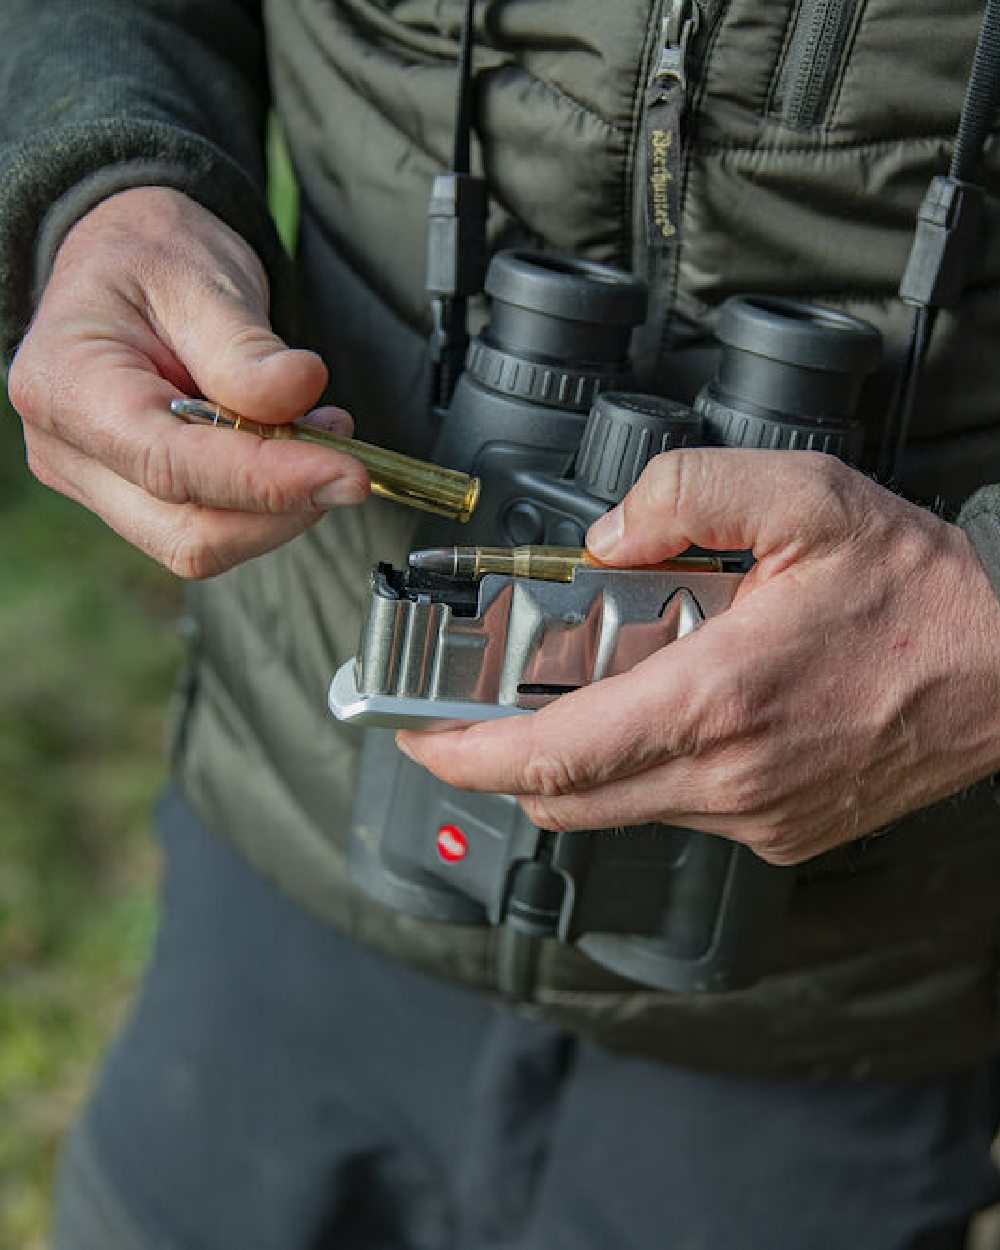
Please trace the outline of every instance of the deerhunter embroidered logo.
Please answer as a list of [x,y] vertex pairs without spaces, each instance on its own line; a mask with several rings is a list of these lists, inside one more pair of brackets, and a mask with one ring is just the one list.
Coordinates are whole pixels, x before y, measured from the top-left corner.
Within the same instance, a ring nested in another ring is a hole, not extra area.
[[652,131],[650,138],[650,162],[649,183],[652,220],[661,238],[668,239],[673,238],[677,232],[677,228],[672,219],[671,208],[670,185],[673,180],[669,158],[673,145],[674,137],[673,132],[657,129]]
[[680,132],[682,92],[678,89],[665,92],[658,88],[648,104],[645,125],[645,211],[647,244],[653,248],[675,246],[680,240],[680,190],[681,154]]

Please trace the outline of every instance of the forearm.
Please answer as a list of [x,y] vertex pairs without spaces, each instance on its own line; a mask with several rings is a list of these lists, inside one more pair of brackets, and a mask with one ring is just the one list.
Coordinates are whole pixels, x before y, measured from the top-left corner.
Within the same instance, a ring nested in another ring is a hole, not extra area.
[[242,234],[262,257],[269,272],[273,296],[283,303],[283,261],[266,210],[262,140],[267,107],[267,85],[259,5],[242,0],[126,0],[5,0],[0,9],[0,42],[6,53],[0,64],[0,348],[6,361],[32,315],[36,292],[59,241],[75,220],[106,196],[129,186],[158,182],[186,191]]

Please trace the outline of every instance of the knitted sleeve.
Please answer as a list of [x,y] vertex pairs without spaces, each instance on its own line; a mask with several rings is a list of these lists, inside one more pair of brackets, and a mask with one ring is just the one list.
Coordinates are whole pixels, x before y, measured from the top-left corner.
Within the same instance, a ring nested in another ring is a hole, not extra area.
[[980,489],[967,500],[960,512],[958,523],[970,539],[988,575],[995,592],[1000,598],[1000,485],[990,485]]
[[129,187],[159,183],[189,193],[247,239],[267,267],[272,289],[272,309],[279,324],[290,301],[289,270],[268,215],[264,189],[264,132],[269,96],[260,3],[244,0],[3,0],[0,4],[0,363],[6,365],[27,325],[56,248],[70,226],[104,197]]

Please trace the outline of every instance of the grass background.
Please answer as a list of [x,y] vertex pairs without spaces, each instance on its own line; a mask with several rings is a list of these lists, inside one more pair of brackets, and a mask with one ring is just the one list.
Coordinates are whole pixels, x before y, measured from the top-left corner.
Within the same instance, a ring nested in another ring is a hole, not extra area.
[[175,622],[179,590],[169,577],[119,540],[95,518],[28,480],[17,425],[5,408],[0,425],[0,768],[0,1246],[33,1250],[44,1245],[51,1171],[58,1139],[86,1090],[89,1068],[122,1013],[154,932],[156,863],[148,822],[149,804],[160,783],[165,698],[181,652]]
[[[181,600],[180,584],[82,509],[38,485],[26,470],[20,424],[0,393],[0,1249],[40,1250],[45,1244],[52,1171],[60,1137],[85,1095],[92,1066],[123,1014],[155,933],[157,856],[150,832],[150,806],[162,782],[166,707],[183,650],[176,626]],[[294,236],[296,195],[286,156],[274,129],[271,134],[272,208],[288,246]]]

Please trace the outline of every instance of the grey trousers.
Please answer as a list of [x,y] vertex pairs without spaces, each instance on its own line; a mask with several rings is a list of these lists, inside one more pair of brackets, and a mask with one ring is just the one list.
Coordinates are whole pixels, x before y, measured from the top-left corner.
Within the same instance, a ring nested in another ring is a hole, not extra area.
[[166,864],[161,933],[134,1013],[103,1067],[88,1108],[65,1151],[57,1189],[53,1250],[698,1250],[805,1248],[812,1250],[959,1250],[971,1215],[1000,1195],[989,1149],[1000,1112],[997,1072],[991,1067],[931,1083],[756,1081],[690,1072],[614,1056],[547,1025],[404,969],[355,947],[278,895],[173,794],[160,809]]

